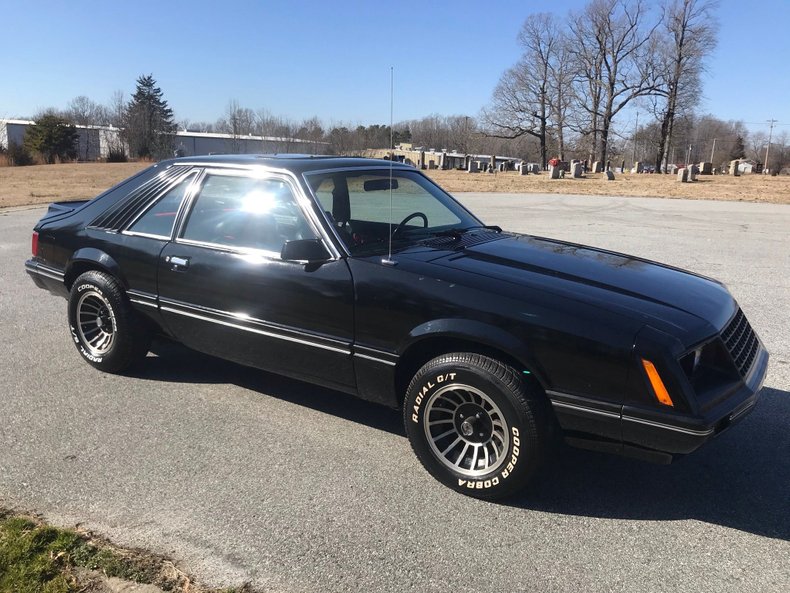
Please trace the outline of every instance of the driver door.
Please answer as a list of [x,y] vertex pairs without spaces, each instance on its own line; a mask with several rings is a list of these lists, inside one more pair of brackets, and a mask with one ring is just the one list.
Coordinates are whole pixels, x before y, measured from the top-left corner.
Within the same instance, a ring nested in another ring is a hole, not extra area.
[[187,346],[229,360],[353,392],[355,384],[351,354],[353,335],[353,291],[351,275],[346,262],[339,258],[315,264],[282,261],[280,252],[285,241],[320,237],[316,224],[305,213],[306,200],[289,176],[217,169],[206,171],[194,195],[174,240],[163,249],[158,264],[158,289],[162,315],[170,331]]

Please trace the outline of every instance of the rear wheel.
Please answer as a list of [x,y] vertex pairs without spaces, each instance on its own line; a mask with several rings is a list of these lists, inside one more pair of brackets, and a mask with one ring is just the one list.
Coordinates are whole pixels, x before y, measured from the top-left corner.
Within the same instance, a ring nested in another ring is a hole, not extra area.
[[89,271],[79,276],[72,285],[68,308],[69,323],[72,337],[77,349],[85,360],[94,367],[106,372],[115,373],[121,372],[140,359],[147,353],[150,343],[150,333],[145,323],[132,308],[122,288],[116,279],[106,273],[97,271]]
[[535,393],[516,370],[490,357],[471,353],[452,353],[435,358],[422,367],[413,378],[408,388],[404,406],[404,417],[406,430],[415,453],[429,473],[446,485],[460,492],[480,498],[492,499],[504,497],[523,487],[534,474],[543,459],[548,437],[545,400]]

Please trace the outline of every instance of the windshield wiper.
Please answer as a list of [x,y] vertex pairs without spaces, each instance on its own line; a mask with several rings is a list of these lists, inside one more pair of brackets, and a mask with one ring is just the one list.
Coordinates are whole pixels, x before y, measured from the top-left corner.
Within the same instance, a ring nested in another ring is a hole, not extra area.
[[431,233],[431,236],[447,236],[460,239],[462,235],[470,231],[478,229],[483,229],[492,230],[501,234],[502,230],[500,226],[494,225],[475,225],[467,227],[447,229]]

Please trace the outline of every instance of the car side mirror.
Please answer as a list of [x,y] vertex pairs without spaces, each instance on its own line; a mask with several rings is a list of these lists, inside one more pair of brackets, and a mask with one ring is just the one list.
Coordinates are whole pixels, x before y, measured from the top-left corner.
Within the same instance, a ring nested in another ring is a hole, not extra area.
[[300,239],[286,241],[281,250],[281,259],[287,261],[317,262],[324,261],[331,259],[331,255],[321,239]]

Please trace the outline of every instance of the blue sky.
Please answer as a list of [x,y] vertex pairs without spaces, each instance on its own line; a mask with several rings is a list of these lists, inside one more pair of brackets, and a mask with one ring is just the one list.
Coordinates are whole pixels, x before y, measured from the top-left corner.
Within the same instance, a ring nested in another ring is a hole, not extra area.
[[[395,66],[395,120],[416,118],[433,113],[475,115],[488,101],[501,72],[518,59],[517,32],[528,13],[545,9],[546,3],[533,0],[455,1],[253,1],[114,1],[74,0],[68,1],[0,0],[3,29],[3,49],[0,53],[0,117],[26,116],[48,106],[63,107],[74,97],[82,94],[104,104],[116,89],[131,95],[137,75],[153,73],[178,119],[213,121],[220,116],[231,98],[244,106],[298,119],[316,115],[326,122],[385,123],[389,120],[389,67]],[[758,4],[734,0],[721,0],[719,46],[709,63],[702,109],[723,118],[756,123],[749,128],[760,129],[768,118],[777,118],[790,133],[790,77],[786,61],[790,51],[790,0],[764,0]],[[565,0],[561,14],[584,5],[584,0]]]

